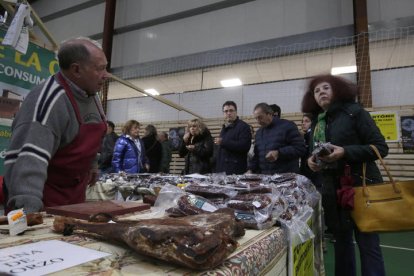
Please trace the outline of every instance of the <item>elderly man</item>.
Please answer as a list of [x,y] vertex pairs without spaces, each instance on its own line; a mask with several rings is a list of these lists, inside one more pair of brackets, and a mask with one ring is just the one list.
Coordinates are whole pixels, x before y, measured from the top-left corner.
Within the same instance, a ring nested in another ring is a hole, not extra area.
[[214,139],[214,141],[218,148],[216,164],[216,172],[224,172],[227,174],[243,174],[247,168],[247,155],[249,151],[251,143],[251,131],[249,125],[237,117],[237,106],[235,102],[231,101],[226,101],[222,107],[225,119],[225,123],[221,130],[220,137]]
[[256,132],[255,141],[254,156],[249,163],[249,172],[269,174],[292,172],[299,173],[299,158],[305,154],[306,150],[302,136],[301,136],[297,127],[293,122],[273,116],[273,111],[269,105],[265,103],[258,103],[254,109],[254,116],[261,128]]
[[[20,109],[13,123],[11,140],[5,159],[5,181],[8,199],[6,209],[24,208],[28,213],[39,211],[44,207],[71,204],[84,202],[86,188],[90,181],[95,181],[97,169],[97,153],[100,148],[102,139],[106,131],[106,120],[97,94],[110,74],[106,70],[107,60],[98,43],[87,38],[75,38],[62,43],[57,55],[61,71],[50,77],[42,84],[31,91],[27,96]],[[93,162],[96,166],[91,174]]]

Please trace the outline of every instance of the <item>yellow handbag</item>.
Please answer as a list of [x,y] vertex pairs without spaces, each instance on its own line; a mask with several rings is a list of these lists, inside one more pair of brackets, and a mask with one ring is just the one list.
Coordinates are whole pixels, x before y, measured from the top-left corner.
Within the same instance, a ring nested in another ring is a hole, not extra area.
[[354,208],[351,214],[358,228],[362,232],[388,232],[414,230],[414,180],[410,181],[394,181],[394,180],[375,146],[370,145],[378,157],[388,176],[390,181],[389,183],[380,183],[367,186],[365,180],[366,164],[363,165],[363,176],[362,187],[354,187],[355,191],[354,202]]

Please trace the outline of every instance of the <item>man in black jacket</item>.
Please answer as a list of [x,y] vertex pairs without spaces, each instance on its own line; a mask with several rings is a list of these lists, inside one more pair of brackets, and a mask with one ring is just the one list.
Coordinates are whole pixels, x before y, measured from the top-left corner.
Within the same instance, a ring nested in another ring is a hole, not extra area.
[[118,138],[118,136],[114,131],[115,126],[113,122],[111,121],[107,121],[107,133],[104,138],[102,142],[102,145],[100,155],[98,162],[99,169],[100,173],[100,175],[113,172],[112,171],[112,165],[111,165],[113,154],[115,143]]
[[305,154],[306,150],[304,141],[295,123],[278,117],[274,116],[274,112],[268,104],[264,103],[258,103],[254,109],[254,116],[261,128],[256,132],[255,140],[254,157],[250,160],[248,173],[259,173],[266,174],[285,173],[290,172],[299,173],[299,158]]
[[216,165],[216,172],[224,172],[227,174],[243,174],[247,169],[247,154],[250,148],[251,142],[251,132],[248,124],[238,118],[237,113],[237,104],[233,101],[226,101],[222,107],[225,119],[225,123],[222,128],[220,136],[214,139],[214,142],[218,149]]

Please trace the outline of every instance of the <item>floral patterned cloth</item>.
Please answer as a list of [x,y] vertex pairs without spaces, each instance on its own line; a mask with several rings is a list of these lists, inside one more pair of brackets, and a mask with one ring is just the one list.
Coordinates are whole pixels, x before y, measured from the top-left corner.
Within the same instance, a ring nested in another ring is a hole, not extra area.
[[103,241],[97,239],[91,235],[74,235],[65,237],[52,231],[53,217],[49,215],[45,215],[44,224],[30,227],[23,235],[17,236],[8,236],[8,225],[0,226],[0,249],[39,241],[56,239],[77,245],[112,254],[107,257],[89,262],[51,274],[54,275],[224,275],[256,275],[268,273],[270,275],[286,275],[287,253],[287,239],[285,233],[281,228],[275,227],[265,230],[247,230],[245,236],[239,239],[239,247],[219,266],[215,270],[200,272],[194,271],[138,254],[122,244]]

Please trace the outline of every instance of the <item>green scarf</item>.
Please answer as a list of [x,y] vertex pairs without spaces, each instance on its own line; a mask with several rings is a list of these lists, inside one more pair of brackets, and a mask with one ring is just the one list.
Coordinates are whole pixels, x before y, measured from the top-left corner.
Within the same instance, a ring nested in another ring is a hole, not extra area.
[[326,112],[325,112],[318,114],[318,120],[316,125],[315,128],[313,136],[313,144],[314,146],[316,142],[322,142],[322,143],[326,142],[325,130],[326,128],[326,119],[325,121],[326,116]]

